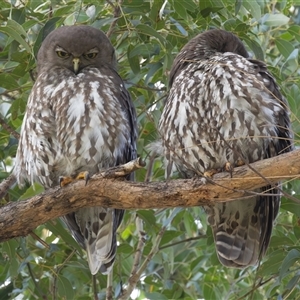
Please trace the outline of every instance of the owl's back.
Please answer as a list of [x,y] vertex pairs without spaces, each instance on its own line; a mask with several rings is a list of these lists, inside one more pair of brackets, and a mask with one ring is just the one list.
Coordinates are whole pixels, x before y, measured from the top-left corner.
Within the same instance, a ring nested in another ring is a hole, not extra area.
[[[172,167],[174,163],[182,176],[189,178],[213,170],[224,170],[227,164],[233,167],[278,155],[293,150],[293,135],[291,129],[287,101],[281,94],[275,81],[269,73],[264,63],[250,59],[241,41],[231,33],[221,30],[211,30],[195,37],[183,48],[175,59],[170,74],[170,89],[159,125],[167,166],[167,176],[171,175]],[[280,192],[267,184],[262,188],[251,192],[245,199],[215,204],[205,208],[213,233],[220,262],[226,266],[241,268],[256,264],[266,251],[270,240],[274,221],[278,213],[280,204]]]

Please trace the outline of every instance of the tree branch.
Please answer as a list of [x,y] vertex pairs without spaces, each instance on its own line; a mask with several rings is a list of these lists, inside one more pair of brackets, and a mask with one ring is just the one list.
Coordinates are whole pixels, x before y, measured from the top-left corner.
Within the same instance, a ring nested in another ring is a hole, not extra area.
[[[213,178],[213,183],[203,184],[203,178],[171,180],[166,182],[154,182],[148,183],[130,182],[114,178],[103,178],[103,174],[107,174],[107,172],[93,176],[85,186],[85,181],[76,181],[62,188],[58,187],[47,191],[30,199],[17,202],[12,202],[0,208],[0,242],[19,236],[24,236],[39,225],[53,219],[84,207],[99,206],[123,209],[140,209],[182,207],[200,206],[237,199],[246,198],[254,194],[250,192],[266,185],[265,179],[259,176],[246,166],[235,168],[232,174],[232,179],[228,173],[218,173]],[[274,184],[279,181],[290,179],[296,179],[300,177],[300,149],[295,151],[251,164],[252,167],[270,182]],[[121,165],[121,174],[118,168],[113,168],[115,174],[122,175],[131,170]],[[133,164],[137,169],[139,162],[137,159]]]
[[114,11],[113,16],[115,19],[111,24],[107,33],[107,37],[110,38],[114,30],[119,18],[121,14],[121,6],[123,2],[123,0],[119,0],[115,5],[109,0],[106,1],[113,7]]
[[4,197],[7,193],[9,189],[12,185],[16,183],[16,179],[14,175],[12,174],[10,175],[0,183],[0,199]]
[[20,136],[20,134],[14,130],[11,126],[7,124],[5,120],[0,116],[0,126],[1,124],[3,128],[13,136],[17,139],[19,140]]

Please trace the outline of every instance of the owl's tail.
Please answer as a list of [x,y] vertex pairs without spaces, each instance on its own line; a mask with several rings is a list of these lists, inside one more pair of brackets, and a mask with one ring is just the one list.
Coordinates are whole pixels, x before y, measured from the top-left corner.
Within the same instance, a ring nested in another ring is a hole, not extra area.
[[123,218],[124,210],[113,209],[100,207],[90,207],[81,209],[72,214],[67,215],[63,218],[77,242],[86,250],[87,254],[88,262],[91,274],[95,275],[99,271],[104,274],[108,274],[112,269],[116,254],[117,245],[116,232]]
[[[244,268],[251,265],[255,265],[266,251],[272,234],[273,222],[278,214],[280,203],[280,196],[278,191],[269,186],[256,191],[262,195],[249,198],[243,200],[239,200],[218,204],[213,207],[209,207],[205,208],[208,215],[208,222],[212,228],[218,256],[219,260],[224,266],[238,268]],[[263,196],[262,192],[268,194]]]
[[116,254],[117,245],[116,232],[122,220],[124,214],[124,210],[108,209],[100,207],[92,207],[91,210],[93,210],[94,218],[91,223],[87,222],[85,232],[86,232],[85,239],[86,250],[87,254],[89,267],[92,275],[94,275],[99,271],[104,274],[108,274],[112,269]]

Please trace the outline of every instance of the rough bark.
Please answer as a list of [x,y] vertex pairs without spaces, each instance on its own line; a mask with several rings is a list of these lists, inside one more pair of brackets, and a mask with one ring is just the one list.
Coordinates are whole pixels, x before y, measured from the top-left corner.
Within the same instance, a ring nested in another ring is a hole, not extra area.
[[127,172],[142,166],[128,167],[114,168],[112,172],[107,172],[93,176],[86,185],[83,180],[74,182],[62,188],[58,187],[47,191],[30,199],[17,202],[12,202],[0,208],[0,242],[16,237],[26,235],[39,225],[53,219],[84,207],[100,205],[99,206],[127,209],[138,209],[182,207],[187,207],[212,204],[216,202],[229,201],[240,198],[246,198],[251,194],[251,190],[264,186],[266,182],[274,184],[279,181],[298,178],[300,173],[300,149],[292,152],[269,159],[257,162],[247,166],[235,168],[231,178],[229,173],[219,173],[213,176],[213,180],[203,183],[203,179],[199,178],[187,180],[178,179],[165,182],[142,183],[125,181],[119,178],[110,178],[121,176]]

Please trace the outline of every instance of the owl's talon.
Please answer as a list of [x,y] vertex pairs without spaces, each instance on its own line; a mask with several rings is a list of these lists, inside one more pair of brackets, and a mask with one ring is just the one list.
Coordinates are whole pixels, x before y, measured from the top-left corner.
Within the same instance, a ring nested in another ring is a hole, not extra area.
[[238,160],[236,163],[236,165],[237,167],[245,165],[245,162],[243,160],[239,159]]
[[71,177],[64,176],[60,176],[59,179],[59,183],[60,187],[63,187],[67,185],[73,181],[75,180]]
[[59,177],[59,181],[60,187],[67,185],[76,180],[85,180],[85,184],[86,186],[90,178],[89,172],[87,171],[83,171],[85,172],[81,172],[75,177],[67,177],[61,176]]
[[226,162],[224,168],[225,171],[230,173],[230,177],[232,178],[232,175],[234,168],[230,162]]
[[78,180],[82,179],[85,180],[85,185],[87,185],[87,184],[90,179],[91,178],[89,172],[87,171],[83,171],[85,172],[80,172],[76,177],[77,181]]
[[214,169],[210,169],[212,170],[209,170],[205,172],[204,172],[203,176],[208,178],[212,178],[212,176],[218,173],[218,170]]
[[84,171],[82,172],[81,172],[77,175],[75,179],[78,180],[85,180],[85,184],[86,186],[88,182],[91,177],[90,176],[89,172],[88,171]]

